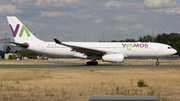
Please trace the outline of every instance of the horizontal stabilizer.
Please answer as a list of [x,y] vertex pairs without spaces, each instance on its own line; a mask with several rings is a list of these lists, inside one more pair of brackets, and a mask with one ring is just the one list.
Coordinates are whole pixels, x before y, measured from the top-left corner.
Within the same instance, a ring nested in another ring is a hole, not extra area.
[[27,43],[22,43],[24,44],[13,42],[5,42],[8,43],[13,46],[16,46],[22,48],[28,48],[29,46],[29,44]]

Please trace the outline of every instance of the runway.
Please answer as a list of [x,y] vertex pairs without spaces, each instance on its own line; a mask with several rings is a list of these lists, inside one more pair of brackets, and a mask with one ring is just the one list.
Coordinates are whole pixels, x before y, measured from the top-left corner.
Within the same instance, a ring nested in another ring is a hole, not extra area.
[[180,65],[157,65],[159,66],[155,65],[97,65],[93,66],[95,65],[88,66],[84,64],[73,63],[69,63],[64,62],[56,64],[42,65],[0,65],[0,68],[164,68],[168,67],[175,68],[180,68]]

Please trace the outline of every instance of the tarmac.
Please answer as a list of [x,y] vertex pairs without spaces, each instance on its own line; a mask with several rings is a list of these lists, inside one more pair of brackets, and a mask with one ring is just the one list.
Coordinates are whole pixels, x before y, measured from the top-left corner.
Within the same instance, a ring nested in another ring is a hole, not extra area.
[[84,64],[72,63],[62,62],[58,62],[60,63],[41,65],[0,65],[0,68],[164,68],[168,67],[175,68],[180,68],[180,65],[92,65],[88,66]]

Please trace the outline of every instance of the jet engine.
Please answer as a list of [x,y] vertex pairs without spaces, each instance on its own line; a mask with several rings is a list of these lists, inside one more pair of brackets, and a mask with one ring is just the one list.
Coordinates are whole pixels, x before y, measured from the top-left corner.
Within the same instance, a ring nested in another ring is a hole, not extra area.
[[124,55],[122,54],[106,54],[108,55],[104,55],[102,58],[103,61],[106,62],[119,63],[123,63],[124,59]]

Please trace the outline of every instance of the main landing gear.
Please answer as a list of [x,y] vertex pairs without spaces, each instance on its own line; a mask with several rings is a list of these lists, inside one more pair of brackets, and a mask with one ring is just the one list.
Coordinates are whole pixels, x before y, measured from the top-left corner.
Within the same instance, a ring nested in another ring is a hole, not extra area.
[[159,65],[158,58],[156,64],[157,65]]
[[89,61],[85,64],[88,65],[98,65],[98,62],[96,61]]

